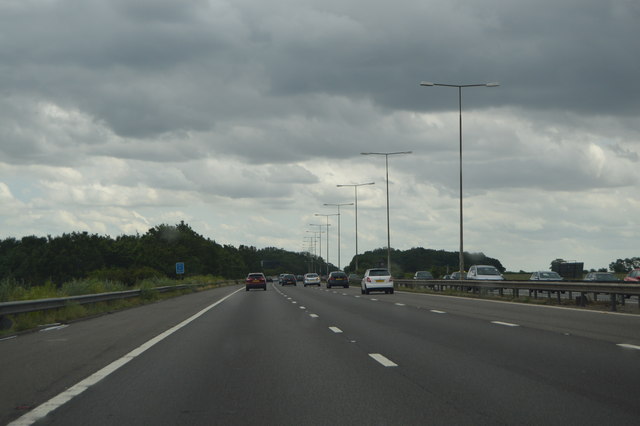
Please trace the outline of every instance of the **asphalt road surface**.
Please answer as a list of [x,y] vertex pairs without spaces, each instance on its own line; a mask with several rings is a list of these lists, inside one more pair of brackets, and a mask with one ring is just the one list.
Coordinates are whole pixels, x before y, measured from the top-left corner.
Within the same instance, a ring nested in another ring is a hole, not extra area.
[[640,316],[406,293],[361,295],[358,288],[336,289],[270,286],[267,291],[244,291],[243,287],[216,289],[0,341],[2,359],[0,401],[3,423],[73,425],[340,425],[344,424],[383,425],[540,425],[637,425],[640,418]]

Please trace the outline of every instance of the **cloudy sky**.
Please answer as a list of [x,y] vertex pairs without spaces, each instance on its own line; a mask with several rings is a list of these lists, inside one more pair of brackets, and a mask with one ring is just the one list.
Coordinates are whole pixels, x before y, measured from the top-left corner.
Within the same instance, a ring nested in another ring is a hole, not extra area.
[[[391,2],[347,0],[0,0],[0,238],[55,235],[79,230],[108,236],[143,233],[155,225],[187,222],[197,232],[222,244],[282,247],[294,251],[308,250],[315,228],[338,209],[323,204],[354,202],[354,190],[335,185],[376,182],[358,189],[358,239],[360,251],[387,246],[384,157],[359,155],[363,152],[413,151],[389,158],[391,246],[400,249],[419,247],[457,251],[459,246],[459,171],[458,92],[451,87],[420,87],[421,80],[450,84],[500,83],[499,87],[476,87],[463,89],[464,249],[498,258],[509,271],[547,269],[554,258],[583,261],[588,269],[605,267],[617,258],[639,256],[640,215],[640,3],[636,0],[402,0]],[[347,264],[355,253],[354,208],[345,205],[341,211],[341,266]],[[337,265],[337,216],[329,217],[329,261]]]

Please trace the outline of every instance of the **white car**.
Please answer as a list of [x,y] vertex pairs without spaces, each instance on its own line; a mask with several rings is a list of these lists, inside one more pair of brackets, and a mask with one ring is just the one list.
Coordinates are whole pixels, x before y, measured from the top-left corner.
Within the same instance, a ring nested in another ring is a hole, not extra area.
[[366,271],[362,280],[361,281],[361,294],[368,294],[372,291],[383,291],[390,294],[394,294],[394,284],[393,279],[388,269],[384,268],[374,268],[366,270]]
[[503,276],[495,266],[489,265],[474,265],[469,268],[467,275],[467,280],[504,280]]
[[306,273],[304,277],[303,284],[305,288],[308,285],[315,285],[320,286],[321,281],[319,275],[316,273]]
[[558,274],[557,272],[551,271],[534,271],[529,279],[529,280],[542,281],[563,281],[563,277]]

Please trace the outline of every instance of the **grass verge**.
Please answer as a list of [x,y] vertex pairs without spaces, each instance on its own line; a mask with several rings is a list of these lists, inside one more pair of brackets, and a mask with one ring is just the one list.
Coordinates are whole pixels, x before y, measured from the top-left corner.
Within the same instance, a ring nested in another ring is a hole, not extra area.
[[[0,337],[5,337],[32,330],[36,330],[50,325],[67,323],[76,320],[113,312],[159,301],[191,293],[235,284],[235,280],[225,280],[219,277],[206,276],[188,278],[183,280],[155,279],[144,280],[134,287],[126,287],[119,283],[107,282],[100,283],[95,280],[79,280],[66,284],[59,288],[49,284],[39,287],[21,289],[14,283],[10,283],[2,288],[4,283],[0,283],[0,294],[13,296],[10,300],[30,300],[59,297],[67,297],[77,295],[140,289],[140,296],[131,298],[82,305],[75,302],[69,302],[64,308],[47,310],[6,316],[1,321]],[[184,285],[182,284],[191,284],[195,286],[188,289],[177,289],[173,291],[160,293],[152,289],[158,287]]]

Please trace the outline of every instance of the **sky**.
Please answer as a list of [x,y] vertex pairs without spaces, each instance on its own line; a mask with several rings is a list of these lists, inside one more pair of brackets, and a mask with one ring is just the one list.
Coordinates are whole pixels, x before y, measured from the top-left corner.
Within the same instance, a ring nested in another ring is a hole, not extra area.
[[387,246],[385,156],[361,156],[361,152],[412,152],[388,157],[390,247],[403,250],[415,247],[459,251],[459,139],[458,88],[420,85],[421,81],[458,85],[500,82],[498,87],[469,87],[462,90],[464,250],[497,258],[508,271],[547,270],[555,258],[584,262],[586,269],[606,267],[618,258],[639,257],[640,216],[640,3],[636,0],[399,0],[390,3],[356,0],[0,0],[0,239],[82,232],[113,236],[142,233],[160,224],[187,223],[198,233],[221,244],[277,247],[292,251],[312,251],[325,257],[332,263],[345,267],[355,254],[355,207],[339,207],[323,205],[355,202],[355,188],[342,185],[376,182],[358,189],[358,252]]

